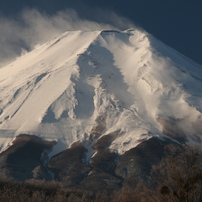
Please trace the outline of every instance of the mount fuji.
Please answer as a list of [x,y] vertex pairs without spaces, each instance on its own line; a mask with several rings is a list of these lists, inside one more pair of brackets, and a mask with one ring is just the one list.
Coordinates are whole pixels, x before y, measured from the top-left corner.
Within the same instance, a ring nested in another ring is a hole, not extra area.
[[[143,142],[155,138],[162,140],[166,139],[178,143],[189,142],[193,144],[202,142],[202,66],[192,61],[145,32],[137,29],[130,29],[125,31],[108,30],[94,31],[69,31],[54,39],[42,45],[38,45],[34,50],[18,58],[13,62],[0,69],[0,147],[2,152],[6,152],[8,148],[14,144],[19,134],[27,134],[39,137],[45,141],[51,141],[55,143],[48,157],[53,157],[77,144],[81,144],[86,150],[84,161],[89,163],[103,145],[111,152],[119,155],[123,155]],[[101,146],[95,146],[102,140]]]

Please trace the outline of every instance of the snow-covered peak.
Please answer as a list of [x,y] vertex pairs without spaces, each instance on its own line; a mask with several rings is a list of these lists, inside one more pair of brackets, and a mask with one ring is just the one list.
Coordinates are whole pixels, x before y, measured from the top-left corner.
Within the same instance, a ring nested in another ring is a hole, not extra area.
[[[139,30],[130,29],[122,32],[113,30],[91,31],[70,31],[40,46],[8,65],[0,69],[0,131],[2,150],[6,147],[16,135],[23,133],[34,134],[46,139],[53,139],[58,141],[54,151],[56,153],[70,146],[73,142],[80,141],[87,145],[105,135],[116,132],[116,137],[109,147],[121,153],[137,145],[141,141],[154,136],[163,137],[167,135],[171,138],[178,140],[177,136],[181,136],[188,141],[200,141],[202,130],[200,125],[202,108],[202,70],[201,66],[196,64],[156,39],[152,36]],[[172,134],[172,129],[176,129],[176,134]]]

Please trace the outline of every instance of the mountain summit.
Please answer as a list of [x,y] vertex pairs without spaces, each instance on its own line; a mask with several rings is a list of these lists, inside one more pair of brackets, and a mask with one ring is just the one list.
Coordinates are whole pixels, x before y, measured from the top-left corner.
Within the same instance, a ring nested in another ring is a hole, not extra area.
[[131,29],[122,32],[113,30],[91,31],[69,31],[54,39],[40,46],[8,65],[0,69],[0,142],[2,152],[7,147],[17,135],[24,133],[38,136],[46,140],[54,140],[58,143],[53,147],[52,156],[68,148],[75,142],[81,142],[88,151],[88,159],[94,154],[93,145],[102,138],[107,142],[107,146],[110,150],[122,154],[143,141],[153,137],[166,138],[180,142],[202,142],[202,128],[201,124],[202,118],[202,67],[156,39],[151,35],[141,31]]

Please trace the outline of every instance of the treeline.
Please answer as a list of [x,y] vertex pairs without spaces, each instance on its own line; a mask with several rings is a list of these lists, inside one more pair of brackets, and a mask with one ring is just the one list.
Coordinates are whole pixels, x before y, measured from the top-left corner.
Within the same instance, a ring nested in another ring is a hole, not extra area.
[[33,202],[40,202],[44,201],[55,202],[106,202],[110,201],[115,202],[130,202],[134,201],[141,202],[198,202],[202,201],[202,158],[200,152],[200,148],[198,147],[193,148],[187,145],[182,146],[176,145],[169,145],[167,147],[165,156],[159,164],[152,167],[151,174],[146,181],[139,183],[136,188],[124,187],[111,193],[108,191],[97,191],[97,193],[84,190],[77,190],[64,188],[61,183],[53,181],[51,182],[36,180],[31,180],[23,182],[15,181],[11,179],[0,179],[0,201],[4,202]]

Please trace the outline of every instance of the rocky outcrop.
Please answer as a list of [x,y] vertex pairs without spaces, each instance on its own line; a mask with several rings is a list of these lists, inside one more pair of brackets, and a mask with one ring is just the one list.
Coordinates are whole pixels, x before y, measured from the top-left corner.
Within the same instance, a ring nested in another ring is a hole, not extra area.
[[50,170],[54,173],[54,179],[59,181],[63,181],[64,185],[70,187],[77,185],[83,180],[85,176],[87,176],[91,169],[91,167],[90,166],[85,164],[84,162],[85,156],[87,150],[86,149],[81,143],[77,142],[70,147],[70,148],[63,151],[50,159],[49,163],[47,165]]
[[118,164],[115,171],[116,175],[123,177],[124,181],[124,184],[131,187],[135,187],[140,180],[146,180],[147,178],[150,174],[152,166],[160,162],[160,161],[164,155],[164,151],[165,147],[170,142],[162,140],[154,137],[150,139],[141,143],[134,148],[133,148],[126,152],[121,156]]
[[160,162],[160,161],[164,155],[165,146],[171,143],[167,140],[162,140],[154,137],[146,141],[142,142],[134,148],[126,152],[122,156],[110,151],[109,147],[115,138],[122,134],[119,131],[100,137],[92,146],[95,152],[90,159],[90,161],[87,161],[87,149],[81,142],[75,142],[70,148],[65,150],[49,159],[48,158],[48,153],[57,142],[52,142],[44,141],[40,138],[35,136],[23,135],[18,136],[10,147],[5,151],[0,154],[0,176],[8,176],[21,181],[29,179],[46,180],[54,180],[62,182],[63,186],[71,188],[89,190],[93,191],[102,190],[113,191],[111,190],[119,189],[123,186],[135,187],[140,180],[146,180],[150,173],[152,166]]
[[[51,177],[47,175],[46,169],[44,165],[44,159],[46,156],[47,152],[51,150],[52,148],[56,143],[55,141],[44,141],[40,138],[36,136],[21,134],[13,141],[11,146],[6,150],[0,154],[0,176],[8,176],[13,178],[17,180],[22,180],[31,179],[39,175],[36,173],[40,170],[43,176],[42,178],[48,179]],[[44,158],[42,158],[43,155]]]

